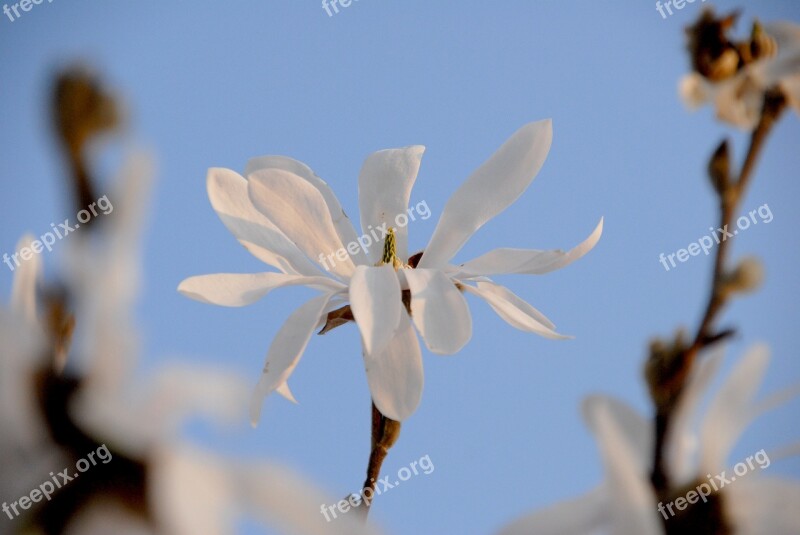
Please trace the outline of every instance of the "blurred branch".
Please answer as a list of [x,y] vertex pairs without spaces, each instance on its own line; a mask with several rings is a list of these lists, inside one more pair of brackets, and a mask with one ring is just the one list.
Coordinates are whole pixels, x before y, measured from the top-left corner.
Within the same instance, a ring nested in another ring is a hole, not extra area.
[[[735,292],[745,289],[735,286],[742,269],[731,270],[727,264],[730,242],[724,239],[718,244],[714,262],[711,289],[701,321],[689,344],[680,333],[671,345],[658,341],[652,343],[645,373],[656,408],[656,436],[653,468],[651,479],[657,492],[665,496],[671,490],[665,465],[665,441],[674,410],[699,353],[714,344],[735,334],[733,329],[715,330],[714,325],[725,306]],[[720,229],[726,229],[734,224],[735,215],[746,191],[767,138],[786,106],[786,98],[778,88],[766,92],[759,122],[751,136],[747,153],[737,178],[731,181],[727,140],[721,144],[712,156],[708,166],[710,178],[719,199]],[[725,533],[723,523],[720,519],[716,533]],[[678,527],[674,523],[669,527]]]
[[98,81],[83,68],[71,68],[58,75],[55,81],[53,91],[53,121],[55,130],[65,155],[71,174],[76,212],[87,207],[96,200],[95,189],[96,183],[90,173],[86,155],[87,146],[91,138],[113,130],[120,124],[118,107],[114,99],[102,89]]

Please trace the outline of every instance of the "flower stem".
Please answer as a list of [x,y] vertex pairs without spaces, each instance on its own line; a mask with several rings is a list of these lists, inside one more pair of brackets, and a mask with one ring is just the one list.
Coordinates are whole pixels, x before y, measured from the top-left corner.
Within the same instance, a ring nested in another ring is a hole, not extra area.
[[373,402],[372,407],[372,419],[371,450],[366,477],[361,494],[362,500],[359,508],[366,521],[372,501],[382,465],[391,448],[399,438],[401,423],[383,415]]

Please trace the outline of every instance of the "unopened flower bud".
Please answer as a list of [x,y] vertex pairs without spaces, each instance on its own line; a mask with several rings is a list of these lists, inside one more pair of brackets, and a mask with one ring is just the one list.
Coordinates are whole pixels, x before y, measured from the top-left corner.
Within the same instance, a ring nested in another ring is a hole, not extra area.
[[746,293],[754,291],[760,287],[764,278],[763,264],[755,257],[746,257],[740,261],[737,267],[732,271],[727,274],[723,280],[723,285],[724,291],[731,293]]

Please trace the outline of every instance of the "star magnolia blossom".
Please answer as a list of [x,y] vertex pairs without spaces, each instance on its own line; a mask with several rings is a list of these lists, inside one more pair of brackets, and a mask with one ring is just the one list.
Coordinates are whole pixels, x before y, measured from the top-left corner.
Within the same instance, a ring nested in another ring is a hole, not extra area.
[[[800,501],[800,484],[766,476],[756,472],[770,465],[758,463],[743,477],[731,478],[733,471],[726,463],[736,442],[750,423],[763,413],[798,396],[797,385],[755,404],[754,398],[766,370],[769,356],[766,347],[758,346],[747,352],[713,397],[701,425],[695,426],[700,407],[722,359],[720,353],[709,358],[695,369],[674,415],[665,450],[667,474],[677,495],[684,496],[700,483],[707,483],[711,476],[726,473],[729,482],[719,489],[725,518],[732,527],[734,535],[791,535],[800,533],[800,514],[796,506]],[[678,522],[669,518],[665,520],[649,478],[652,464],[655,431],[652,424],[622,402],[603,396],[595,396],[585,402],[584,411],[587,422],[598,440],[600,452],[606,467],[607,479],[600,487],[579,498],[556,505],[518,520],[501,531],[499,535],[551,535],[560,534],[661,535],[665,533],[662,522]],[[766,458],[772,462],[779,456],[773,454]],[[692,507],[702,507],[703,503],[698,500]]]
[[[457,267],[449,262],[475,231],[514,202],[525,191],[545,161],[552,139],[551,121],[547,120],[524,125],[452,195],[420,260],[409,266],[408,235],[405,226],[390,230],[398,214],[406,214],[412,187],[419,171],[424,146],[383,150],[368,156],[359,176],[359,199],[362,229],[386,229],[386,243],[367,252],[350,246],[351,256],[332,264],[328,273],[310,261],[357,243],[356,232],[330,188],[305,165],[287,157],[267,156],[250,161],[245,172],[247,179],[228,169],[210,169],[208,176],[208,192],[212,205],[226,226],[251,253],[281,273],[219,274],[191,277],[180,284],[179,291],[196,300],[223,306],[241,306],[251,304],[275,288],[292,285],[305,285],[323,292],[292,313],[271,344],[252,407],[253,423],[257,421],[263,397],[275,390],[293,401],[287,382],[315,329],[324,322],[329,312],[347,301],[361,333],[368,381],[375,405],[387,417],[401,421],[414,412],[420,400],[423,383],[421,352],[412,323],[432,353],[451,354],[460,350],[471,337],[471,316],[462,291],[482,297],[511,326],[551,338],[563,338],[545,316],[507,289],[485,278],[492,274],[540,274],[559,269],[584,255],[597,243],[602,231],[602,219],[590,237],[569,252],[514,249],[496,249]],[[403,304],[403,293],[409,290],[411,315]]]
[[717,117],[744,130],[753,130],[757,124],[761,113],[765,92],[769,89],[777,86],[781,88],[790,106],[800,113],[800,26],[785,21],[764,25],[763,31],[767,39],[771,39],[777,47],[775,54],[753,62],[738,70],[735,75],[716,82],[710,80],[696,72],[687,75],[682,78],[679,85],[679,94],[688,108],[695,109],[709,102],[715,106]]

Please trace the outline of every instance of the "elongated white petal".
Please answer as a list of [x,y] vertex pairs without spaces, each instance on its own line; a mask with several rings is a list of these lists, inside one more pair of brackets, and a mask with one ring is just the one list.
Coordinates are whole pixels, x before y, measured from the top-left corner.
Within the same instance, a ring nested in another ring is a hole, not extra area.
[[[15,267],[11,298],[11,309],[31,323],[37,322],[36,286],[42,270],[42,263],[40,254],[35,253],[27,260],[20,260],[20,265]],[[15,255],[24,249],[29,249],[35,239],[30,235],[25,235],[18,242]]]
[[411,304],[412,318],[430,352],[441,354],[452,354],[458,352],[470,339],[472,332],[472,319],[466,301],[452,280],[441,271],[429,269],[407,269],[402,271],[408,283],[412,299]]
[[550,119],[526,124],[516,132],[480,167],[466,181],[452,196],[445,206],[439,222],[418,267],[443,268],[478,229],[513,203],[527,188],[543,164],[549,151],[552,139],[552,125]]
[[213,168],[208,170],[207,183],[208,195],[212,206],[225,226],[253,255],[265,263],[290,274],[319,275],[319,271],[297,247],[267,218],[256,209],[249,198],[247,180],[233,171],[221,168]]
[[382,414],[397,421],[403,421],[415,411],[421,398],[424,381],[421,352],[416,335],[406,312],[402,311],[400,323],[394,337],[382,352],[373,354],[364,353],[364,358],[369,387],[375,404]]
[[593,395],[585,399],[582,407],[584,418],[588,425],[596,435],[600,431],[592,427],[597,423],[593,416],[592,411],[599,405],[603,405],[615,421],[619,431],[624,437],[635,456],[632,461],[643,470],[650,470],[652,463],[652,457],[654,441],[653,425],[627,404],[610,396],[600,395]]
[[[391,227],[395,229],[397,256],[405,262],[408,258],[408,203],[411,191],[417,176],[425,148],[421,145],[402,148],[382,150],[372,154],[366,159],[359,176],[359,202],[362,232],[367,235],[370,226],[377,229]],[[382,253],[381,247],[373,245],[368,256],[372,264],[379,261]],[[405,220],[397,218],[401,214],[405,215]],[[400,225],[404,220],[406,224]]]
[[397,275],[392,266],[387,265],[377,267],[361,266],[357,267],[350,282],[350,304],[353,315],[362,335],[362,340],[367,354],[380,353],[387,346],[394,336],[400,322],[402,310],[401,290]]
[[[249,176],[248,183],[250,198],[257,209],[268,218],[310,258],[320,262],[325,258],[344,250],[344,246],[335,229],[326,203],[320,192],[311,184],[294,173],[278,169],[267,169],[254,172]],[[351,258],[346,252],[340,258],[336,258],[324,264],[327,269],[340,276],[347,278],[351,275],[355,266]]]
[[187,297],[202,302],[216,305],[232,307],[246,306],[262,298],[274,289],[285,286],[300,285],[307,286],[325,291],[335,291],[345,289],[345,285],[324,276],[311,277],[278,273],[267,272],[254,274],[231,274],[227,273],[196,276],[188,278],[180,283],[178,291]]
[[665,459],[670,480],[677,485],[688,484],[690,480],[696,476],[696,455],[699,444],[695,426],[700,405],[712,379],[716,374],[723,359],[724,354],[723,350],[718,350],[696,364],[695,368],[690,376],[671,419],[666,438]]
[[751,405],[763,378],[769,359],[768,349],[764,346],[755,346],[744,355],[719,390],[710,405],[703,422],[700,434],[700,442],[702,446],[700,462],[701,470],[711,473],[718,473],[725,468],[727,459],[732,449],[742,432],[752,419],[753,413]]
[[595,402],[588,405],[586,412],[591,422],[590,427],[595,431],[607,473],[608,488],[610,495],[609,503],[613,528],[612,533],[647,535],[663,535],[656,507],[656,501],[652,487],[648,479],[647,470],[637,462],[636,448],[630,443],[622,429],[623,425],[616,419],[614,412],[607,403],[598,398]]
[[608,492],[602,487],[593,490],[583,496],[553,505],[519,519],[501,530],[498,535],[589,535],[608,523]]
[[[291,172],[304,179],[320,191],[327,205],[334,225],[342,243],[346,245],[357,242],[357,236],[354,226],[344,211],[334,192],[326,182],[314,173],[312,169],[303,163],[285,156],[264,156],[249,160],[246,168],[245,177],[259,170],[276,168]],[[366,254],[360,249],[355,253],[351,255],[356,264],[360,265],[368,263]]]
[[504,248],[495,249],[465,264],[459,268],[465,274],[471,276],[506,274],[543,274],[562,268],[579,259],[591,250],[597,243],[602,235],[603,225],[602,218],[591,234],[581,243],[569,251],[555,250],[546,251]]
[[298,363],[313,332],[316,327],[327,304],[334,294],[325,294],[312,299],[293,312],[275,336],[269,349],[262,375],[253,395],[251,406],[251,424],[256,427],[260,415],[263,398],[278,388],[282,388]]
[[82,389],[75,401],[74,415],[82,427],[101,436],[114,436],[117,442],[116,447],[133,456],[142,455],[155,444],[178,436],[181,423],[194,416],[203,416],[216,423],[227,424],[239,422],[247,407],[247,385],[240,377],[214,369],[176,364],[171,364],[160,369],[152,382],[141,392],[125,387],[112,390],[115,385],[102,384],[106,377],[92,373],[88,379],[89,388]]
[[554,331],[555,327],[548,319],[532,306],[511,292],[506,288],[489,282],[480,282],[477,286],[463,285],[464,290],[480,297],[485,300],[500,317],[512,326],[523,331],[535,333],[547,338],[556,339],[567,339],[571,337],[558,334]]

